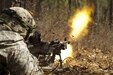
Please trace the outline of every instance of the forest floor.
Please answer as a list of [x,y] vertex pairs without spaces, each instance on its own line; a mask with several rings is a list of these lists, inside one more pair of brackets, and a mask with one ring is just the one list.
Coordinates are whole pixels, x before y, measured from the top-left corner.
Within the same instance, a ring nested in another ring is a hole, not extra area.
[[[59,74],[55,74],[58,75],[70,75],[68,74],[73,75],[112,75],[113,73],[113,52],[112,48],[113,50],[112,44],[113,46],[113,38],[112,29],[113,31],[112,27],[111,30],[108,25],[104,23],[98,24],[94,23],[94,25],[91,25],[89,28],[89,34],[83,38],[79,40],[75,43],[72,43],[74,48],[74,57],[73,59],[69,59],[69,60],[65,66],[66,66],[65,69],[69,69],[69,71],[64,71],[64,72],[60,74],[60,72],[58,70],[56,73],[58,72]],[[46,41],[47,41],[51,39],[52,39],[52,40],[56,38],[61,39],[65,37],[65,35],[64,31],[65,33],[69,27],[59,27],[58,31],[56,26],[56,30],[54,27],[54,30],[53,30],[55,34],[51,34],[51,30],[49,34],[46,32],[42,31],[42,33],[44,37],[41,37]],[[47,31],[51,29],[49,29],[49,28],[45,30]],[[64,33],[64,35],[63,37],[62,35]],[[62,28],[63,28],[64,28],[63,30]],[[66,30],[65,28],[67,28]],[[50,37],[52,38],[49,38]]]

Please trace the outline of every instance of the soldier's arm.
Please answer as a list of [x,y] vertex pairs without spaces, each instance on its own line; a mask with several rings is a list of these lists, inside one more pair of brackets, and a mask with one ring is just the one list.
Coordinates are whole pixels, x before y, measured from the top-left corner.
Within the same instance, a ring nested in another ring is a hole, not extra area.
[[11,74],[12,75],[43,75],[43,72],[39,66],[39,64],[37,58],[30,53],[25,43],[24,42],[22,37],[18,34],[14,32],[6,31],[1,31],[0,34],[0,38],[1,36],[0,41],[0,55],[6,59],[6,63],[8,64],[6,64],[8,69]]
[[39,64],[37,58],[32,55],[27,48],[26,44],[22,41],[18,41],[20,42],[17,42],[17,44],[11,48],[11,50],[8,56],[8,67],[10,71],[13,75],[43,75],[43,72],[39,66]]

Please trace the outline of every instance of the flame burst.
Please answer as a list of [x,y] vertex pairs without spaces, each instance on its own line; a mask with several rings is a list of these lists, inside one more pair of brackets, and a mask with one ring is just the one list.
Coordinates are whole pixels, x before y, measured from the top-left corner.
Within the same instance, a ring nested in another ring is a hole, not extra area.
[[[70,41],[73,42],[73,41],[76,42],[77,40],[77,39],[81,38],[87,34],[88,32],[87,27],[88,29],[88,25],[91,21],[91,14],[93,9],[88,7],[85,7],[85,8],[78,10],[71,20],[68,21],[71,21],[71,25],[70,25],[72,29],[72,31],[70,33],[70,38],[72,39],[73,37],[73,40]],[[69,44],[68,43],[67,48],[66,50],[62,50],[61,52],[61,56],[63,60],[64,59],[68,57],[73,57],[73,51],[72,46],[73,45]]]
[[73,20],[70,20],[72,24],[70,25],[72,29],[72,32],[70,33],[70,37],[75,39],[73,40],[75,41],[80,38],[86,35],[88,32],[87,28],[88,28],[89,23],[91,22],[91,18],[92,8],[86,7],[82,9],[77,11],[73,18],[71,19]]
[[61,50],[61,57],[63,60],[68,57],[74,57],[72,55],[73,51],[72,50],[72,46],[69,44],[67,44],[67,49],[65,50]]

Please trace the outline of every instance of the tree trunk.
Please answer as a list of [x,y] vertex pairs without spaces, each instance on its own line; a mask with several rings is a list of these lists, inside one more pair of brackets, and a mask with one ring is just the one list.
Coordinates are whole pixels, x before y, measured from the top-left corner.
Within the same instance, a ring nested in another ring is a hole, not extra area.
[[35,11],[36,9],[36,14],[38,18],[40,17],[41,5],[42,0],[36,0],[36,7]]
[[71,0],[68,0],[68,8],[69,8],[68,12],[68,16],[70,16],[71,10]]
[[112,0],[108,1],[110,2],[109,5],[109,23],[111,29],[112,27],[112,3],[113,1]]

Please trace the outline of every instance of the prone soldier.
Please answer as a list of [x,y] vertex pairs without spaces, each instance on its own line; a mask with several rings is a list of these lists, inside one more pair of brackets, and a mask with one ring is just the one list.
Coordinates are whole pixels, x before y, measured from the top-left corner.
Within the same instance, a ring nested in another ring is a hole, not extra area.
[[42,70],[40,69],[38,60],[37,59],[37,58],[30,53],[25,42],[24,37],[26,40],[28,36],[32,30],[35,24],[35,22],[33,18],[29,12],[25,9],[20,7],[9,7],[11,8],[7,8],[3,10],[0,16],[0,75],[4,75],[4,72],[9,74],[12,75],[42,75],[44,74]]

